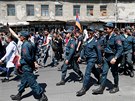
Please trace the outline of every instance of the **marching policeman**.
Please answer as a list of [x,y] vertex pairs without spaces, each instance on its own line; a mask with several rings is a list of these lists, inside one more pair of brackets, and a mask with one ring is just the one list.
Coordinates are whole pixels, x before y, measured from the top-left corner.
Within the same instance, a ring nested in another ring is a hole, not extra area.
[[103,55],[104,49],[104,41],[105,35],[104,30],[101,26],[101,28],[99,28],[98,32],[99,30],[99,37],[97,39],[98,44],[100,44],[101,48],[102,55]]
[[32,44],[28,41],[29,33],[24,31],[21,32],[20,40],[23,42],[21,50],[21,55],[20,64],[19,64],[21,67],[23,72],[21,78],[21,83],[19,88],[18,93],[17,95],[12,95],[10,96],[12,100],[18,100],[20,101],[21,99],[22,94],[25,90],[25,88],[28,84],[29,86],[39,97],[39,101],[46,101],[48,100],[46,96],[43,91],[42,87],[40,87],[40,86],[36,81],[35,77],[33,73],[34,68],[35,56],[34,49],[32,48],[34,48]]
[[[135,48],[135,40],[133,36],[131,34],[131,27],[129,26],[128,25],[125,29],[125,33],[121,35],[121,37],[123,45],[123,59],[122,64],[124,67],[124,73],[126,73],[128,71],[131,77],[134,77],[133,65],[132,56],[134,54],[132,54]],[[126,67],[126,65],[127,63],[129,68]]]
[[106,31],[108,35],[105,37],[105,41],[104,50],[105,51],[104,56],[104,62],[102,68],[103,71],[102,72],[101,81],[100,79],[101,84],[100,84],[99,88],[93,90],[93,94],[103,94],[104,88],[105,90],[105,86],[107,79],[107,75],[110,67],[111,67],[111,71],[114,79],[114,87],[108,92],[113,93],[115,93],[119,91],[119,86],[118,88],[119,83],[118,70],[119,58],[120,58],[123,51],[122,41],[121,41],[120,37],[116,35],[113,31],[114,27],[113,23],[110,22],[105,25],[106,27]]
[[62,68],[62,72],[61,81],[56,84],[56,86],[65,85],[65,81],[66,83],[65,79],[68,67],[69,64],[71,64],[71,66],[73,69],[79,76],[80,77],[79,80],[80,82],[83,78],[83,74],[80,70],[79,65],[75,59],[74,58],[76,47],[76,43],[74,38],[72,38],[72,30],[70,29],[68,29],[66,33],[66,37],[68,38],[68,42],[66,46],[65,55],[65,60]]
[[77,96],[81,96],[85,94],[88,88],[88,86],[90,79],[91,72],[93,72],[93,73],[98,80],[99,80],[100,76],[100,75],[96,68],[95,69],[95,64],[98,59],[98,63],[99,65],[97,66],[101,66],[102,62],[102,57],[100,49],[100,45],[97,44],[97,41],[94,37],[94,29],[92,28],[88,29],[87,28],[88,34],[88,38],[86,42],[85,41],[84,46],[80,56],[78,60],[79,61],[84,57],[86,58],[87,66],[85,71],[85,75],[83,81],[83,85],[81,89],[81,90],[78,91],[76,95]]

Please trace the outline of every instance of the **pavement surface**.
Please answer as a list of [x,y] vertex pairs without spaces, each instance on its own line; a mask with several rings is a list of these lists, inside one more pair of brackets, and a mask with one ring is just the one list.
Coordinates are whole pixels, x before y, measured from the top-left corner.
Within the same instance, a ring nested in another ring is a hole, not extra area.
[[[77,76],[73,70],[71,69],[68,70],[67,77],[69,78],[65,85],[61,86],[56,86],[56,83],[60,81],[61,72],[56,68],[61,66],[63,62],[62,62],[56,67],[51,68],[53,67],[40,68],[38,73],[36,74],[38,83],[44,88],[46,92],[45,93],[47,96],[48,97],[48,101],[135,101],[135,77],[131,78],[130,76],[120,75],[120,83],[119,88],[120,86],[120,91],[114,94],[110,94],[108,90],[112,85],[113,80],[111,72],[109,71],[108,77],[107,86],[103,94],[101,95],[93,95],[92,93],[92,89],[96,88],[99,86],[95,86],[96,80],[93,75],[92,73],[91,78],[91,84],[90,82],[91,87],[90,88],[85,95],[80,97],[76,97],[76,92],[81,89],[82,85],[82,83],[79,83],[76,79]],[[4,83],[0,82],[0,101],[13,101],[10,99],[10,95],[15,94],[17,94],[18,86],[20,83],[21,82],[16,80],[12,80],[9,82]],[[23,93],[22,100],[20,101],[38,101],[34,98],[33,93],[30,88],[26,88],[25,92]],[[86,65],[84,64],[80,64],[80,67],[83,72],[84,74]],[[1,80],[4,77],[0,77]],[[13,78],[15,77],[11,77],[11,79]],[[50,61],[46,62],[49,63]]]

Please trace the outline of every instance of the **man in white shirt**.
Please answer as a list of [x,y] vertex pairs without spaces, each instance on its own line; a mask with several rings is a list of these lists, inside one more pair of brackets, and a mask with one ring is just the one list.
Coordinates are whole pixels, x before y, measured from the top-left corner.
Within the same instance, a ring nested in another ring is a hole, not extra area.
[[9,77],[11,73],[14,69],[15,66],[13,62],[15,56],[17,52],[17,46],[15,42],[12,40],[14,39],[13,36],[9,35],[6,40],[7,40],[8,44],[9,43],[7,47],[6,48],[6,53],[0,60],[0,64],[2,64],[5,60],[6,62],[6,69],[0,68],[1,70],[5,70],[7,72],[6,77],[6,78],[1,81],[4,82],[9,81]]

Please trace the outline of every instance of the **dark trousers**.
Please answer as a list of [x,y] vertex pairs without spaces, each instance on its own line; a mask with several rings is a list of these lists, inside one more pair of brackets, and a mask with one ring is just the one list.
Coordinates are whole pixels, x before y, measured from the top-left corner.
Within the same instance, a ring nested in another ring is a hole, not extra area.
[[38,95],[41,95],[43,92],[42,86],[41,88],[40,86],[37,82],[35,77],[33,73],[33,70],[31,69],[32,68],[26,65],[22,67],[23,73],[21,76],[21,83],[18,91],[21,93],[23,93],[25,90],[26,85],[28,84],[33,91]]
[[62,75],[61,80],[65,80],[66,75],[69,64],[72,64],[71,65],[72,69],[81,77],[83,75],[81,71],[80,70],[79,64],[77,63],[77,59],[72,58],[70,61],[70,63],[68,64],[65,64],[65,60],[62,68]]
[[6,72],[6,77],[9,78],[11,73],[14,71],[14,67],[7,68],[5,67],[0,67],[0,71],[2,71]]
[[86,88],[87,88],[88,85],[90,81],[91,73],[91,71],[98,80],[100,78],[100,74],[95,67],[96,58],[91,58],[87,60],[87,66],[85,72],[83,83],[83,87]]
[[[124,68],[125,73],[127,70],[133,71],[133,64],[132,57],[132,53],[128,52],[128,53],[123,55],[122,61],[122,65]],[[126,64],[128,64],[128,69],[126,65]]]
[[[100,79],[101,85],[102,86],[104,86],[104,88],[107,80],[107,76],[110,66],[111,68],[112,75],[114,79],[114,86],[116,86],[117,88],[119,80],[118,71],[118,65],[119,61],[115,61],[117,62],[115,64],[111,64],[109,60],[108,62],[105,58],[104,61],[102,69],[103,71],[102,72],[101,81]],[[117,58],[117,60],[118,60],[118,59]]]

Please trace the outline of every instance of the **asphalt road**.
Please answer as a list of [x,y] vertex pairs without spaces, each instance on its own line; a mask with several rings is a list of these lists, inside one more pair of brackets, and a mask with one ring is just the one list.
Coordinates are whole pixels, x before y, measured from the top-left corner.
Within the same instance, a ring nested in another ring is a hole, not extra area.
[[[111,72],[109,71],[108,77],[107,86],[104,92],[104,94],[100,95],[92,95],[92,89],[97,88],[97,86],[93,85],[96,83],[96,79],[94,77],[92,73],[91,77],[92,76],[90,85],[92,86],[90,88],[84,96],[80,97],[76,97],[76,92],[81,89],[82,85],[82,83],[79,83],[76,79],[77,76],[72,69],[69,69],[67,75],[68,79],[69,78],[65,85],[61,86],[56,86],[56,83],[60,81],[61,72],[56,69],[62,65],[62,61],[57,67],[52,67],[54,68],[48,67],[44,68],[40,68],[38,73],[36,74],[37,76],[37,80],[40,84],[45,90],[46,91],[45,93],[47,96],[48,97],[48,101],[135,101],[135,77],[131,78],[130,76],[120,75],[120,83],[119,88],[120,86],[120,91],[114,94],[110,94],[108,90],[108,86],[110,88],[112,85],[113,80]],[[4,83],[0,82],[0,101],[11,101],[10,96],[12,94],[16,94],[17,92],[18,86],[20,82],[16,80],[12,80],[9,82]],[[36,101],[36,100],[33,95],[33,93],[30,88],[26,88],[25,93],[23,93],[22,100],[23,101]],[[81,64],[80,67],[84,74],[86,65],[85,64]],[[0,77],[1,80],[4,77]],[[49,62],[50,61],[46,62],[49,63]],[[15,77],[10,77],[13,78]]]

